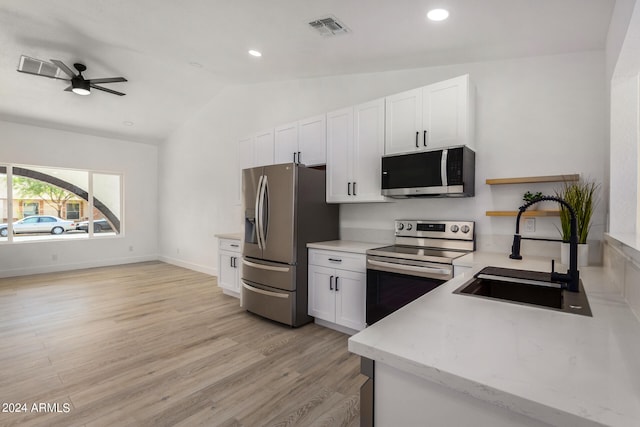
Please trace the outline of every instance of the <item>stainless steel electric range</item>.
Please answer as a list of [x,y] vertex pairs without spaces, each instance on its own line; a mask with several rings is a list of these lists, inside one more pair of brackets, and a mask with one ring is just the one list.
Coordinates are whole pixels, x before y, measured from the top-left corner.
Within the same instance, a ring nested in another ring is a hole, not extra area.
[[475,250],[475,237],[474,222],[470,221],[404,220],[395,220],[395,245],[367,250],[367,263],[366,322],[369,326],[444,283],[453,277],[453,261]]

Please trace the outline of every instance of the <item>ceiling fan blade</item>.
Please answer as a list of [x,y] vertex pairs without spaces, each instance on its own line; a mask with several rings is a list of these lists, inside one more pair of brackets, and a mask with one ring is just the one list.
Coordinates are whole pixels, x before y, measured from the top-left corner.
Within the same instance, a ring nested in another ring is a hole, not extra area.
[[76,77],[75,73],[61,61],[53,59],[50,60],[50,61],[72,78]]
[[126,94],[124,93],[120,92],[105,88],[94,84],[90,84],[90,87],[95,89],[103,91],[114,94],[119,96],[123,96]]
[[127,79],[123,77],[115,77],[111,78],[106,78],[90,79],[90,82],[94,84],[108,83],[119,82],[127,82]]
[[69,81],[69,79],[60,77],[46,75],[28,71],[20,70],[16,70],[19,72],[33,75],[45,77],[49,78],[58,79],[62,80]]
[[72,91],[73,87],[71,84],[70,86],[69,86],[65,89],[63,90],[66,91]]

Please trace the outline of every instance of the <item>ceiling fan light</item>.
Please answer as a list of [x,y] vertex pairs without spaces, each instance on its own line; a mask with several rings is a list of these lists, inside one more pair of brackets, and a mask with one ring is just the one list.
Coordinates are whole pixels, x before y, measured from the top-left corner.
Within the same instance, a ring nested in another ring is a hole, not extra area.
[[72,92],[73,92],[79,95],[85,96],[90,94],[90,89],[89,82],[84,80],[72,79],[71,84],[72,82]]

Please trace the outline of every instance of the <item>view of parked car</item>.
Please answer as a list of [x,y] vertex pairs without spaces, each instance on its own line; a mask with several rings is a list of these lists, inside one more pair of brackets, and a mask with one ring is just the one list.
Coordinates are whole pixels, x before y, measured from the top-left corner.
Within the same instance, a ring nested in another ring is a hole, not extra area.
[[[99,219],[93,221],[93,227],[94,233],[106,232],[107,231],[113,231],[111,226],[106,219]],[[88,233],[89,227],[89,221],[83,221],[76,224],[76,230],[84,231]]]
[[[76,228],[76,224],[72,221],[62,219],[54,216],[44,215],[32,215],[34,216],[29,216],[13,223],[13,230],[14,234],[36,233],[49,233],[58,235]],[[8,224],[0,224],[0,236],[5,237],[8,235]]]

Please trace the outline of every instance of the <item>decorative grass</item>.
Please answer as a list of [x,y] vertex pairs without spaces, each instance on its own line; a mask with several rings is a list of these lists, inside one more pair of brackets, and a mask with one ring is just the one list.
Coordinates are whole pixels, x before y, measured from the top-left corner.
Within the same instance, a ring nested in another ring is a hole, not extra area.
[[[599,189],[599,184],[589,181],[574,183],[565,182],[563,188],[555,191],[557,197],[564,199],[575,211],[577,221],[578,243],[582,244],[587,242],[588,234],[590,230],[593,211],[597,202],[597,193]],[[569,242],[571,232],[570,227],[570,214],[568,209],[563,205],[561,205],[560,217],[561,227],[560,231],[563,242]]]

